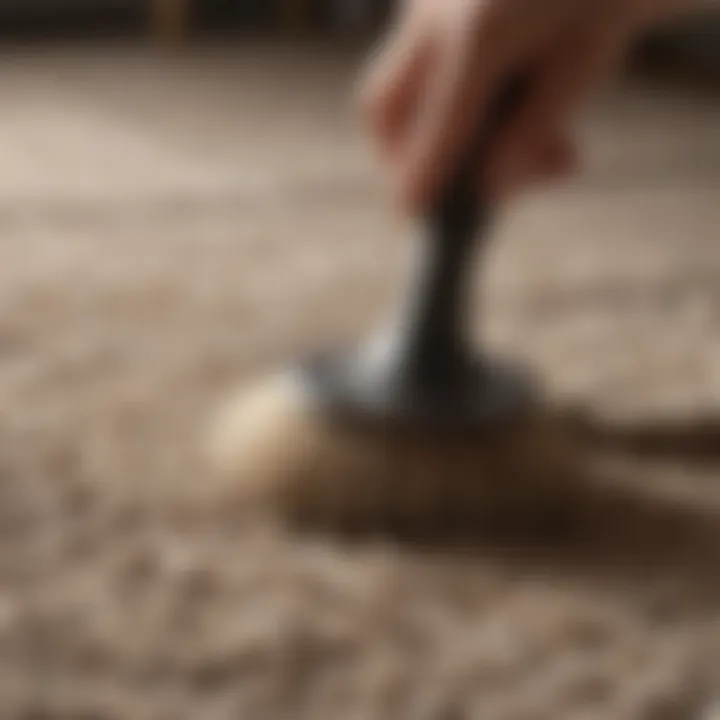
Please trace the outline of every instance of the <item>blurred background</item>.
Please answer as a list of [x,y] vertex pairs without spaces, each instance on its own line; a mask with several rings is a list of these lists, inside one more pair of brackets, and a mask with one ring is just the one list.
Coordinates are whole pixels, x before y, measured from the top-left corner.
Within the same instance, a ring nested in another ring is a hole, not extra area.
[[288,537],[235,516],[230,494],[209,477],[199,449],[205,422],[233,387],[314,348],[356,336],[372,325],[394,295],[403,270],[405,225],[389,210],[383,182],[352,106],[356,71],[391,8],[379,0],[0,0],[0,720],[336,720],[581,720],[695,720],[720,692],[720,303],[720,6],[640,39],[626,73],[594,100],[577,129],[584,163],[579,177],[523,198],[503,225],[486,271],[478,328],[499,348],[528,358],[557,397],[580,397],[607,421],[622,450],[598,459],[595,489],[578,502],[573,521],[514,532],[451,557],[376,543],[362,549]]
[[[161,41],[178,41],[201,37],[244,34],[311,34],[315,36],[353,34],[367,35],[377,31],[393,12],[394,3],[390,0],[278,0],[274,2],[223,0],[103,0],[99,3],[88,0],[27,0],[6,0],[0,7],[3,21],[2,36],[20,38],[41,37],[46,40],[55,37],[128,37],[145,34]],[[645,50],[651,48],[656,55],[712,66],[717,57],[718,11],[713,0],[706,0],[692,15],[653,33],[639,45]]]

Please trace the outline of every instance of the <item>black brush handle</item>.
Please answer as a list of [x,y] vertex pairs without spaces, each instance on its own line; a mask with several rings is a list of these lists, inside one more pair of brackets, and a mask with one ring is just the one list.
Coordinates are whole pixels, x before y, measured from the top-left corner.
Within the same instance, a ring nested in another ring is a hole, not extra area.
[[402,357],[403,373],[412,377],[415,383],[443,385],[457,377],[458,368],[470,358],[469,343],[465,328],[468,312],[468,293],[473,254],[488,236],[493,214],[491,204],[483,195],[481,185],[481,171],[490,148],[499,131],[517,106],[523,93],[523,83],[515,81],[507,86],[476,134],[471,147],[465,149],[460,165],[441,195],[436,206],[424,221],[417,265],[402,309],[396,347]]

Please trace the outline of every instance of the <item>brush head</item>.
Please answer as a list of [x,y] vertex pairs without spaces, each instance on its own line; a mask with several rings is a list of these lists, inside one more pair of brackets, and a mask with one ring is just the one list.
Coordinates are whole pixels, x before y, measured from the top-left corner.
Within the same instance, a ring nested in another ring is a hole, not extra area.
[[487,198],[478,198],[476,177],[494,137],[524,96],[525,81],[518,77],[500,93],[489,117],[484,117],[457,169],[421,226],[417,259],[408,288],[385,327],[360,348],[345,355],[327,354],[292,374],[275,379],[231,403],[213,438],[213,457],[224,476],[237,480],[236,491],[241,502],[265,500],[291,518],[327,522],[369,521],[388,524],[415,518],[424,524],[432,517],[456,523],[476,518],[476,509],[487,509],[546,485],[558,475],[558,464],[568,453],[549,417],[539,409],[531,387],[520,373],[476,357],[468,338],[466,317],[471,258],[481,233],[486,237],[493,213]]
[[212,465],[228,483],[222,501],[236,507],[269,509],[286,520],[312,527],[389,530],[411,526],[426,527],[439,522],[459,527],[477,522],[503,505],[533,502],[564,481],[573,459],[573,449],[562,420],[538,405],[527,406],[526,412],[502,423],[475,423],[443,432],[432,426],[359,422],[351,416],[334,414],[300,374],[290,373],[269,378],[266,383],[238,393],[228,406],[213,429],[210,447]]

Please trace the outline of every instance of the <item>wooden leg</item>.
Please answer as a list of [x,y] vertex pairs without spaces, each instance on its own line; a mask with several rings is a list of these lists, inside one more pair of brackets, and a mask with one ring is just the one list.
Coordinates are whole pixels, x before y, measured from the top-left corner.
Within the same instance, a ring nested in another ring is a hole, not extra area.
[[191,20],[192,0],[150,0],[151,24],[152,37],[158,42],[167,45],[176,45],[186,39],[189,34]]

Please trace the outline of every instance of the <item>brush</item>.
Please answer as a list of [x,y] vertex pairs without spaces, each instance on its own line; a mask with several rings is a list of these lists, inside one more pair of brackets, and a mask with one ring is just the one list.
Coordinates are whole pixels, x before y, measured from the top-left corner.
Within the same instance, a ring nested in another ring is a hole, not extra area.
[[495,361],[483,350],[474,348],[469,338],[469,297],[474,255],[488,240],[494,214],[492,204],[478,192],[478,172],[495,136],[522,96],[522,82],[509,85],[432,211],[420,224],[417,259],[407,288],[395,312],[368,341],[353,350],[325,353],[251,388],[244,388],[226,405],[211,432],[210,460],[220,476],[230,481],[232,496],[225,501],[249,507],[265,506],[289,521],[320,527],[374,527],[391,530],[394,526],[466,525],[476,523],[503,504],[529,501],[562,477],[572,455],[564,422],[542,400],[534,377],[509,363]]

